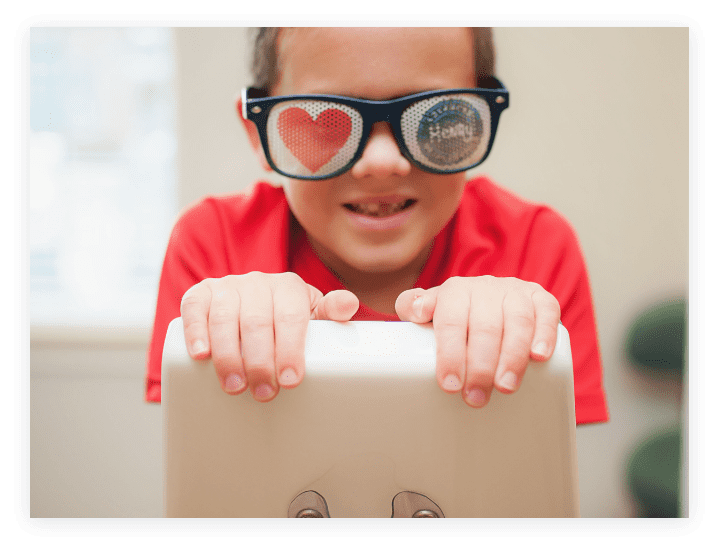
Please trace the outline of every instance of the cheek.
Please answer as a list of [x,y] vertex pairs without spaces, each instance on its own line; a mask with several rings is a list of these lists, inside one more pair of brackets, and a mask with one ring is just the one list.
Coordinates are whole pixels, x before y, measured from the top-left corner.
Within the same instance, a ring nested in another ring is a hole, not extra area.
[[430,201],[435,223],[446,224],[456,211],[461,201],[462,196],[464,189],[465,183],[463,180],[459,182],[448,181],[443,185],[434,186]]
[[329,191],[321,184],[314,182],[309,185],[305,182],[292,182],[284,185],[285,194],[291,211],[305,229],[310,231],[327,224],[328,220],[329,206],[330,202],[329,197]]

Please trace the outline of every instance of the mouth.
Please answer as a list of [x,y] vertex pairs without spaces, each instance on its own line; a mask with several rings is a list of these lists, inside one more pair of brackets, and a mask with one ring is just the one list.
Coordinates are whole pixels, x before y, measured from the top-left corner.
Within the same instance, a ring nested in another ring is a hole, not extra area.
[[415,199],[407,199],[399,201],[391,202],[379,200],[356,203],[346,203],[342,206],[355,213],[366,216],[376,218],[384,218],[392,216],[409,208],[417,202]]

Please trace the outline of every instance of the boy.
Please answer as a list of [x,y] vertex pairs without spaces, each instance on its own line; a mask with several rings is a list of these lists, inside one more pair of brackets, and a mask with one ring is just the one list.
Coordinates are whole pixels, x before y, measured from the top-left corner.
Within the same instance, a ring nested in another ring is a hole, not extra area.
[[211,356],[222,388],[231,395],[249,390],[256,400],[265,402],[302,382],[305,333],[309,319],[370,319],[433,322],[437,341],[437,382],[445,392],[458,393],[468,406],[479,408],[488,402],[493,389],[510,394],[518,389],[529,360],[545,360],[552,356],[560,317],[570,333],[575,371],[575,399],[578,424],[607,420],[595,323],[586,269],[573,231],[561,217],[546,207],[524,202],[482,177],[467,183],[464,171],[482,162],[491,148],[499,114],[509,97],[495,78],[490,29],[378,29],[295,28],[261,30],[256,43],[255,79],[264,92],[249,90],[241,99],[242,120],[261,165],[287,177],[281,189],[258,183],[248,195],[206,199],[188,210],[175,225],[163,268],[154,331],[149,355],[147,399],[159,401],[161,351],[168,322],[181,313],[189,355],[197,359]]

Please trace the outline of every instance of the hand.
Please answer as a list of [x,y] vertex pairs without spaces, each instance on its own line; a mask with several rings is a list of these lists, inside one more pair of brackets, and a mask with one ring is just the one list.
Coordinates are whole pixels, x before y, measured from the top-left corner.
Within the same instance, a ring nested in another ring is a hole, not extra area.
[[234,395],[242,393],[249,387],[255,399],[264,402],[273,400],[280,388],[293,388],[301,382],[304,375],[304,345],[309,319],[324,319],[347,322],[358,310],[359,300],[351,292],[343,290],[331,292],[325,295],[293,273],[271,274],[253,272],[245,275],[232,275],[217,279],[207,279],[190,288],[182,298],[181,307],[185,340],[188,352],[193,359],[204,359],[211,356],[218,378],[225,392]]
[[560,307],[556,299],[539,285],[512,278],[480,277],[452,277],[440,286],[428,290],[412,289],[401,293],[397,299],[395,307],[400,320],[422,323],[433,321],[437,352],[437,378],[441,388],[450,393],[462,391],[463,400],[472,407],[482,407],[488,402],[493,388],[507,394],[518,390],[530,359],[542,362],[550,358],[556,345],[557,329],[560,318]]

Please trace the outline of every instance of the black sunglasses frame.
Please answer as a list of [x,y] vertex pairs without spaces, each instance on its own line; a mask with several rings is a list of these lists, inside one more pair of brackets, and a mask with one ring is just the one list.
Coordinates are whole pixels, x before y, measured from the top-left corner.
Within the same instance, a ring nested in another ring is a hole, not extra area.
[[[302,95],[268,96],[266,90],[250,87],[243,89],[237,108],[242,117],[253,122],[257,129],[266,158],[272,169],[280,174],[293,179],[312,180],[321,180],[333,178],[349,170],[361,157],[374,124],[381,121],[388,122],[401,152],[410,162],[423,171],[440,174],[449,174],[466,171],[479,165],[486,159],[492,148],[501,112],[509,106],[509,92],[498,79],[494,79],[497,86],[493,88],[464,88],[429,91],[384,101],[369,100],[333,95]],[[288,100],[319,100],[336,102],[358,110],[363,121],[363,129],[355,155],[342,169],[322,176],[300,176],[282,171],[274,163],[270,154],[266,129],[268,117],[271,109],[274,105]],[[491,132],[486,152],[480,160],[469,166],[452,170],[439,170],[421,163],[411,155],[402,136],[400,122],[402,114],[407,107],[420,100],[436,96],[457,93],[475,94],[487,100],[491,115]]]

